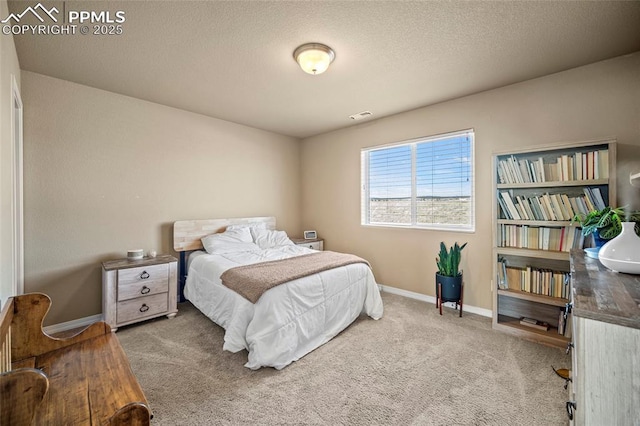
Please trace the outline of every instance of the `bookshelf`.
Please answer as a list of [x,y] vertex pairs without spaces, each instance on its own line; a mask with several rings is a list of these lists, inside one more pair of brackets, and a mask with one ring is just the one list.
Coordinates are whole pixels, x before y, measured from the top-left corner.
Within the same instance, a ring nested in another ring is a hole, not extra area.
[[[571,333],[570,318],[563,318],[564,309],[570,298],[570,250],[591,246],[591,239],[585,240],[578,225],[570,221],[574,215],[616,204],[616,141],[610,139],[540,146],[534,148],[493,153],[493,185],[494,191],[493,218],[493,328],[508,333],[547,344],[564,347],[570,341]],[[526,325],[532,320],[548,325],[548,329]]]

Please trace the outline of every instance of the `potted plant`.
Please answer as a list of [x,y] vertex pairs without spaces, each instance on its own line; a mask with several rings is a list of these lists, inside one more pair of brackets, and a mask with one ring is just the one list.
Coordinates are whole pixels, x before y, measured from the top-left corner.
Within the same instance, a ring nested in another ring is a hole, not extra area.
[[605,243],[619,235],[622,230],[622,223],[626,221],[636,222],[635,229],[636,234],[640,234],[640,211],[625,212],[625,207],[621,207],[613,208],[608,206],[600,210],[594,210],[586,214],[576,214],[572,220],[579,223],[582,228],[582,235],[586,236],[593,235],[595,246],[599,248]]
[[438,271],[436,274],[436,295],[440,302],[457,302],[461,300],[462,273],[459,268],[461,257],[461,252],[468,243],[464,243],[461,247],[457,242],[448,250],[444,242],[440,242],[440,254],[436,259]]

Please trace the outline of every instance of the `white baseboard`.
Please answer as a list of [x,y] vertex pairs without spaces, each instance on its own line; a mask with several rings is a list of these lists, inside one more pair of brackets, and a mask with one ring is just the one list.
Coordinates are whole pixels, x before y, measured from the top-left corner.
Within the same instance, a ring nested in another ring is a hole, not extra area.
[[52,334],[58,333],[72,329],[76,328],[85,327],[103,319],[102,314],[97,314],[95,315],[78,319],[45,327],[43,328],[44,332],[51,335]]
[[[436,305],[436,299],[434,296],[430,296],[419,293],[384,285],[378,284],[382,291],[418,300],[430,303]],[[462,311],[472,313],[491,318],[492,316],[492,311],[488,309],[476,307],[464,303]],[[444,306],[447,307],[452,307],[455,305],[452,303],[445,303]]]

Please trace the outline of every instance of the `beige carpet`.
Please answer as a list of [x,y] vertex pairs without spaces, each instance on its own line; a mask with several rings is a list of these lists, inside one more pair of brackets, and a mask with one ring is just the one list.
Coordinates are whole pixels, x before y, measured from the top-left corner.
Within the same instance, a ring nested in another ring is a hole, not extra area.
[[440,317],[434,305],[384,293],[385,313],[381,320],[375,321],[363,316],[330,342],[279,372],[268,367],[255,372],[244,367],[246,352],[234,354],[222,351],[223,331],[188,303],[180,304],[178,316],[171,320],[164,318],[120,329],[117,333],[154,412],[153,425],[261,424],[266,425],[296,424],[413,425],[564,425],[568,423],[564,406],[568,396],[562,380],[553,373],[551,367],[570,367],[570,358],[560,349],[550,348],[492,331],[490,319],[467,313],[461,318],[450,308]]

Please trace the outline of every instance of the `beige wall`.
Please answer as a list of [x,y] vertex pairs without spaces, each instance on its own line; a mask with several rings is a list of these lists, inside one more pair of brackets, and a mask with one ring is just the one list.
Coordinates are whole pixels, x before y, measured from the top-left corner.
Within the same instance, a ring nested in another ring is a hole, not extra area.
[[[0,306],[5,302],[7,297],[12,294],[13,282],[12,270],[13,260],[13,240],[12,205],[13,193],[12,188],[13,182],[12,178],[13,162],[13,143],[11,127],[12,93],[12,77],[14,75],[19,88],[20,82],[20,70],[14,43],[13,36],[9,35],[0,35],[0,300]],[[0,5],[0,16],[4,17],[8,15],[7,1],[1,0]]]
[[23,72],[25,196],[25,291],[43,291],[53,298],[53,307],[45,323],[54,324],[101,313],[101,261],[126,256],[126,250],[134,248],[155,249],[160,253],[172,253],[172,223],[177,220],[271,215],[276,216],[279,228],[296,235],[300,228],[299,140],[107,92],[29,72]]
[[[588,140],[613,136],[618,139],[619,204],[629,203],[640,209],[640,193],[628,184],[628,173],[640,169],[640,53],[369,122],[302,141],[219,120],[23,71],[22,94],[25,110],[25,291],[43,291],[53,298],[54,306],[45,323],[52,324],[101,313],[100,261],[123,256],[126,249],[135,248],[171,253],[171,223],[179,219],[271,215],[278,217],[278,227],[296,235],[302,229],[316,229],[330,250],[355,252],[371,261],[379,283],[433,296],[435,257],[439,242],[470,242],[462,257],[466,280],[465,303],[491,309],[491,151],[556,142]],[[474,234],[360,227],[360,148],[467,128],[476,130],[476,165],[477,229]],[[5,114],[2,110],[2,224],[5,220]],[[1,237],[3,281],[9,248],[3,224]],[[2,51],[2,82],[7,67]]]
[[[303,140],[302,145],[302,224],[305,229],[316,229],[325,242],[326,249],[353,252],[371,261],[378,283],[434,296],[435,259],[439,243],[469,242],[463,253],[462,265],[465,275],[465,303],[491,310],[492,248],[491,214],[493,198],[491,164],[493,151],[522,148],[541,144],[598,139],[613,136],[618,139],[618,190],[619,204],[629,203],[640,209],[640,191],[629,186],[629,171],[640,171],[640,52],[538,79],[419,109]],[[367,147],[468,128],[475,128],[476,174],[476,232],[471,234],[420,230],[362,227],[360,223],[360,148]]]

